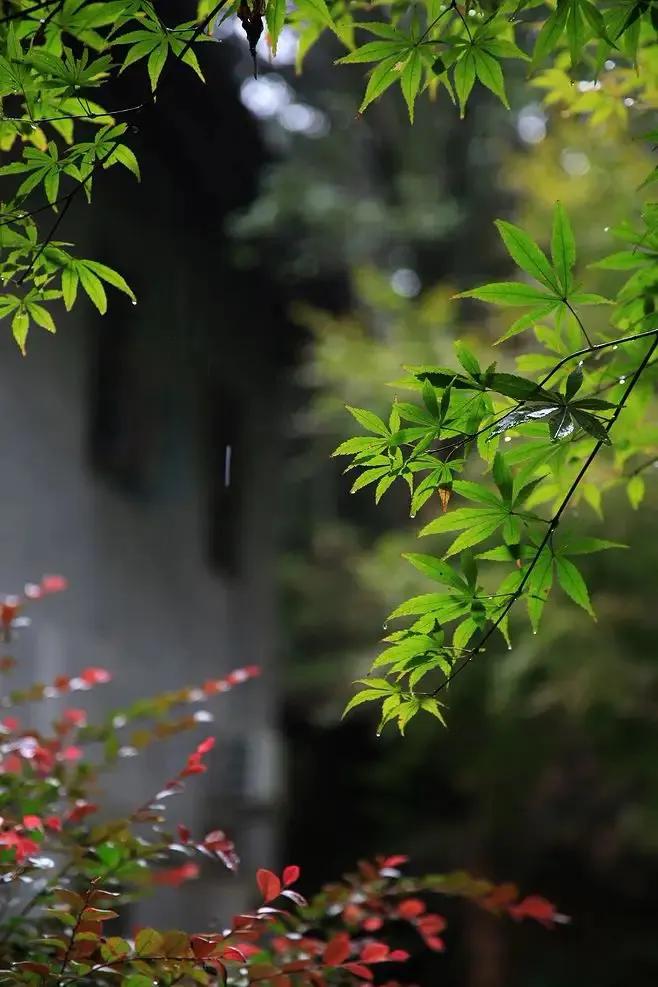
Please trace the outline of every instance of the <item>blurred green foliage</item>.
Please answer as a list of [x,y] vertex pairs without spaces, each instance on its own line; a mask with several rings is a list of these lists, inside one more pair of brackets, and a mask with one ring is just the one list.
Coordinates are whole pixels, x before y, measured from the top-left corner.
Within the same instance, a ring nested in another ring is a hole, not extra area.
[[[346,682],[365,674],[375,655],[383,617],[400,599],[426,589],[427,583],[400,556],[417,548],[403,493],[374,507],[371,496],[350,497],[336,462],[327,461],[334,445],[354,432],[345,404],[385,413],[396,391],[382,385],[399,377],[401,365],[450,362],[455,338],[464,339],[478,354],[502,334],[510,318],[497,312],[459,308],[449,300],[455,290],[509,274],[509,265],[489,228],[497,213],[510,218],[541,240],[552,205],[558,198],[578,231],[578,250],[584,266],[614,249],[611,231],[626,216],[639,214],[638,189],[651,167],[651,150],[640,140],[621,140],[632,107],[592,125],[557,101],[551,109],[517,83],[512,89],[513,116],[500,115],[492,100],[476,98],[460,136],[436,107],[419,107],[412,152],[394,102],[373,106],[356,139],[339,126],[312,144],[299,139],[308,167],[307,196],[321,184],[330,187],[345,219],[335,227],[307,220],[310,238],[320,247],[319,270],[346,277],[350,304],[298,305],[296,316],[308,333],[291,403],[289,494],[294,530],[281,568],[285,657],[293,722],[305,721],[314,739],[312,764],[297,753],[293,782],[313,801],[313,777],[325,742],[353,803],[354,847],[362,848],[359,834],[378,832],[382,843],[538,880],[554,894],[566,894],[578,932],[526,950],[508,936],[497,940],[487,979],[480,966],[468,966],[466,982],[523,987],[615,986],[637,970],[636,983],[650,984],[658,968],[651,918],[658,842],[658,674],[654,656],[655,610],[652,606],[658,500],[650,470],[646,498],[639,513],[631,510],[625,495],[608,503],[605,536],[634,548],[590,559],[582,566],[600,619],[594,624],[565,600],[556,601],[537,636],[515,626],[514,646],[481,656],[450,693],[451,724],[446,734],[429,722],[411,730],[404,741],[383,738],[353,756],[357,723],[334,724],[349,693]],[[334,170],[334,145],[342,156],[391,152],[391,170],[372,173],[368,191],[379,215],[362,239],[363,224],[348,225],[352,200],[342,191],[353,187],[344,167]],[[413,217],[405,227],[386,223],[399,186],[422,188],[430,217],[436,202],[456,221],[448,236],[437,223],[431,235]],[[259,232],[274,264],[284,237],[287,205],[277,199],[277,177],[288,165],[274,165],[262,197],[270,216]],[[576,514],[581,534],[597,534],[600,475]],[[325,807],[322,819],[305,816],[309,843],[338,822]],[[321,65],[305,97],[325,107]],[[588,288],[600,291],[609,273],[589,270]],[[293,269],[301,294],[305,291],[304,265],[284,266],[287,277]],[[510,341],[511,355],[523,359],[527,348],[522,336]],[[374,731],[375,718],[362,711],[363,737]],[[464,983],[464,971],[453,967],[454,982]]]

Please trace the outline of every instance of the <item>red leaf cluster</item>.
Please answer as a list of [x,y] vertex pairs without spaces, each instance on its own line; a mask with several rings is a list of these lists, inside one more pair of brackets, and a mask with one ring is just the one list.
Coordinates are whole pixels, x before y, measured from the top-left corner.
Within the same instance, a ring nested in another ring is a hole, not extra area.
[[258,869],[256,876],[257,883],[265,904],[269,903],[282,895],[287,897],[299,904],[305,904],[304,899],[297,893],[286,889],[300,878],[300,868],[295,865],[290,865],[284,868],[281,878],[271,871],[266,869]]
[[440,952],[444,950],[445,944],[439,935],[446,927],[446,921],[442,916],[428,912],[425,902],[418,898],[409,898],[401,901],[397,909],[397,916],[413,925],[422,937],[427,947],[434,951]]
[[31,855],[37,853],[39,845],[25,833],[26,828],[28,831],[36,827],[10,826],[0,830],[0,846],[5,848],[12,849],[15,854],[14,858],[16,863],[20,864]]
[[194,752],[188,756],[186,767],[180,772],[175,781],[179,781],[182,779],[194,774],[204,773],[208,768],[203,762],[203,758],[215,745],[215,737],[209,737],[198,744]]
[[214,830],[207,834],[201,842],[193,841],[191,832],[187,826],[179,824],[177,828],[178,837],[183,845],[193,847],[199,852],[207,856],[220,859],[229,870],[236,871],[240,862],[233,842],[222,830]]

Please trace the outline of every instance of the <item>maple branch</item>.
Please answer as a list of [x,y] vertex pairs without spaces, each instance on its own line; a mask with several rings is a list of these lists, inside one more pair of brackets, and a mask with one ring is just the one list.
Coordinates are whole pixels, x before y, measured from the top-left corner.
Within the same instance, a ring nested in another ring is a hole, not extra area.
[[[97,160],[87,175],[80,179],[72,191],[60,200],[63,204],[62,212],[53,225],[45,239],[39,246],[27,267],[18,279],[14,280],[15,285],[22,285],[33,269],[38,261],[52,241],[57,230],[61,224],[72,203],[98,170],[108,161],[119,145],[121,134],[112,143],[108,152]],[[183,46],[177,59],[182,62],[185,56],[208,26],[222,7],[226,5],[229,0],[219,0],[210,11],[196,27],[187,41]],[[149,106],[153,106],[159,93],[170,77],[168,77],[150,93],[150,97],[134,108],[133,112],[138,112]],[[27,214],[21,218],[26,218],[31,214]]]
[[[475,647],[469,649],[462,661],[430,695],[435,696],[446,688],[470,663],[477,654],[482,651],[485,645],[500,626],[522,593],[544,549],[549,543],[561,520],[563,514],[580,484],[605,442],[604,438],[600,438],[596,443],[574,479],[550,522],[547,530],[529,564],[517,588],[506,605]],[[641,376],[658,346],[658,328],[640,335],[654,335],[654,340],[631,379],[605,428],[606,436],[609,434]],[[594,349],[613,344],[600,344],[600,347],[589,347]]]

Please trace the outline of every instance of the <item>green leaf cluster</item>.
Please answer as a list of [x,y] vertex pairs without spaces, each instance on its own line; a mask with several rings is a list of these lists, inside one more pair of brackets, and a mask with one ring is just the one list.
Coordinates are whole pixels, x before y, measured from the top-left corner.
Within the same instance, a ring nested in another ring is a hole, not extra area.
[[364,409],[348,409],[367,434],[343,441],[334,454],[352,458],[346,472],[354,471],[353,492],[374,484],[377,501],[400,478],[410,490],[410,517],[423,510],[419,536],[440,539],[437,555],[410,553],[405,558],[440,588],[403,601],[388,618],[407,625],[387,635],[384,649],[371,666],[378,682],[374,692],[367,678],[352,705],[382,697],[387,682],[386,711],[406,702],[403,725],[425,699],[437,701],[457,673],[491,645],[497,633],[511,646],[511,619],[516,602],[523,601],[533,631],[537,631],[545,605],[556,588],[593,618],[596,612],[576,557],[620,546],[607,539],[579,536],[568,516],[572,507],[585,504],[601,517],[604,494],[620,486],[637,509],[645,493],[644,470],[658,459],[658,432],[649,415],[658,358],[658,328],[647,327],[647,297],[658,284],[645,278],[658,243],[657,213],[645,209],[645,232],[618,231],[637,250],[617,251],[597,266],[631,273],[610,303],[610,326],[589,331],[577,309],[609,300],[584,291],[576,276],[575,234],[560,202],[554,208],[549,255],[522,228],[505,221],[496,223],[504,245],[524,280],[489,284],[456,297],[529,307],[529,313],[504,338],[525,331],[541,349],[516,357],[519,368],[551,368],[535,379],[492,364],[483,367],[475,353],[461,341],[456,344],[457,366],[413,366],[394,386],[410,391],[413,400],[395,400],[388,422]]

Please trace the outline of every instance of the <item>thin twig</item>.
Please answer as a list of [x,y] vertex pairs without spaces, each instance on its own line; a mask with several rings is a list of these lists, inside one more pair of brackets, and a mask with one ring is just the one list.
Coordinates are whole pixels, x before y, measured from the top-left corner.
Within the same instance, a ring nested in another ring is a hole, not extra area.
[[654,456],[637,467],[631,472],[627,476],[629,479],[639,474],[645,470],[658,462],[658,456]]
[[583,323],[581,319],[572,305],[566,297],[562,299],[565,304],[569,310],[576,320],[581,330],[584,335],[587,342],[590,347],[592,346],[591,340]]
[[454,7],[463,24],[465,28],[470,42],[473,43],[473,37],[469,26],[457,3],[455,3]]
[[43,0],[43,2],[39,2],[30,7],[17,11],[12,14],[6,15],[0,18],[0,25],[16,20],[20,19],[26,15],[48,7],[55,2],[59,2],[59,0]]
[[456,0],[452,0],[451,4],[442,11],[427,27],[424,32],[416,43],[416,45],[423,44],[424,40],[445,15],[456,9]]
[[[41,117],[30,118],[30,123],[37,125],[65,120],[90,120],[109,117],[114,117],[138,112],[144,108],[148,104],[144,102],[133,106],[95,112],[89,112],[78,114],[64,114],[57,116],[39,118]],[[0,122],[28,123],[25,117],[5,116],[0,115]]]

